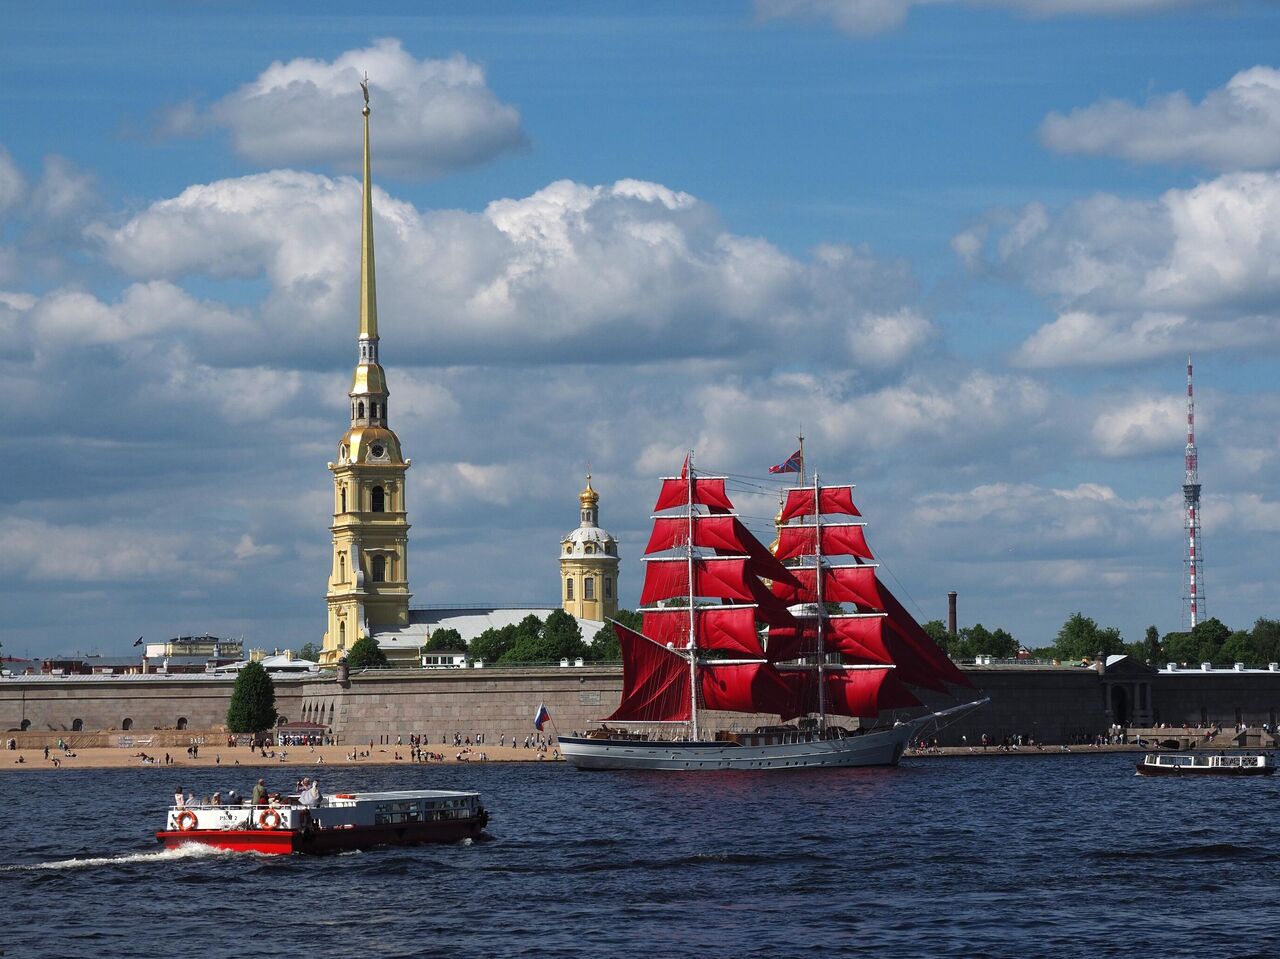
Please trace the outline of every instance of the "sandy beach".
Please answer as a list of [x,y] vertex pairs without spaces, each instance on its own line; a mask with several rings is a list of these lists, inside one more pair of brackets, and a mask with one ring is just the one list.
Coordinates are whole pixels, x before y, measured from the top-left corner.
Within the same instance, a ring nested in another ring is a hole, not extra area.
[[[49,758],[45,759],[43,749],[0,750],[0,771],[99,769],[109,768],[200,769],[231,767],[308,767],[382,765],[413,765],[408,746],[376,745],[371,748],[366,744],[362,747],[335,745],[267,748],[267,756],[245,747],[225,747],[201,746],[197,758],[189,758],[184,747],[138,749],[134,748],[100,747],[77,748],[66,754],[55,748],[49,748]],[[426,764],[469,762],[520,762],[557,761],[551,752],[541,755],[535,750],[508,746],[450,747],[434,743],[429,750],[444,757]],[[144,752],[156,762],[145,762],[139,753]],[[355,761],[349,758],[354,747],[360,755]],[[164,763],[167,751],[170,763]]]

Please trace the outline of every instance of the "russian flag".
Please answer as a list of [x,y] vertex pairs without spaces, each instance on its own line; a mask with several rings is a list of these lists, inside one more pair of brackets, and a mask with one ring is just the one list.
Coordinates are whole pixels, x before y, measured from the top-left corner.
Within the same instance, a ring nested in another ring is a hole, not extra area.
[[801,450],[798,450],[782,463],[769,468],[769,473],[773,474],[782,473],[797,473],[802,472],[803,464],[803,455]]
[[535,715],[534,724],[535,728],[540,732],[543,730],[544,724],[550,721],[550,715],[545,703],[541,703]]

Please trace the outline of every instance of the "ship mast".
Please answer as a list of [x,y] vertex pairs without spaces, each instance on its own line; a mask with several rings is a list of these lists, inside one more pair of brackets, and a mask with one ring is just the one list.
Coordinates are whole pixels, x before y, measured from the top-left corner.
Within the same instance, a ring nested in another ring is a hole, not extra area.
[[823,568],[821,522],[820,479],[816,469],[814,475],[814,485],[815,585],[817,606],[816,635],[817,647],[816,651],[819,727],[820,732],[826,730],[825,675],[825,642],[824,629],[825,611],[823,587]]
[[693,451],[690,450],[686,460],[688,526],[686,548],[688,584],[689,590],[688,598],[689,630],[690,683],[692,735],[692,740],[696,742],[699,738],[698,711],[698,651],[696,629],[696,609],[694,603],[695,586],[694,569],[694,518],[695,486],[693,460]]

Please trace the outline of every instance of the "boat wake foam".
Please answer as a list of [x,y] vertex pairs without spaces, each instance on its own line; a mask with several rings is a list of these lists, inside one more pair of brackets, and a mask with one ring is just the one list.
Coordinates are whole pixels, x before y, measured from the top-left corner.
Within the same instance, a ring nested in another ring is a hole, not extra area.
[[127,854],[113,856],[76,858],[39,863],[2,866],[0,872],[21,871],[56,871],[145,863],[160,863],[179,860],[200,859],[241,855],[236,851],[219,849],[195,843],[188,843],[173,849],[168,849],[151,852]]

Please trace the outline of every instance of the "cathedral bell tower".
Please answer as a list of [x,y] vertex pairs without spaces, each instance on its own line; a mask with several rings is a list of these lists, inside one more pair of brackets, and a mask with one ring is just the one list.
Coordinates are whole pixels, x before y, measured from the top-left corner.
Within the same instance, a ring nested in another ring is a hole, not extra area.
[[599,494],[593,489],[589,473],[586,488],[579,493],[580,525],[562,538],[560,559],[563,609],[579,619],[601,621],[616,615],[618,610],[617,588],[620,561],[615,537],[599,527]]
[[328,620],[320,662],[334,665],[357,640],[382,626],[402,626],[408,623],[407,518],[405,499],[405,473],[411,462],[403,458],[398,437],[387,425],[389,389],[379,361],[369,142],[369,98],[367,80],[362,85],[365,100],[364,119],[361,254],[358,356],[350,393],[350,426],[339,443],[337,462],[327,464],[334,478],[333,554],[327,593]]

